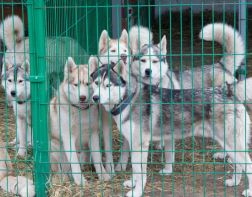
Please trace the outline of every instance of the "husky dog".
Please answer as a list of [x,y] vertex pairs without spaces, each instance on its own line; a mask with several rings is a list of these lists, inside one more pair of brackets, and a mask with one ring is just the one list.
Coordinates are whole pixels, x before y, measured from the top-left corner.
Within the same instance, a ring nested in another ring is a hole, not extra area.
[[[149,43],[149,41],[153,39],[153,35],[151,31],[147,28],[142,26],[133,26],[129,31],[129,36],[126,30],[123,30],[119,39],[114,39],[110,38],[107,31],[105,30],[102,32],[99,41],[99,47],[98,58],[94,57],[90,57],[90,64],[96,67],[100,66],[103,64],[113,63],[115,64],[122,59],[129,69],[132,60],[131,55],[137,53],[137,48]],[[115,169],[117,171],[126,170],[128,160],[129,156],[127,141],[123,139],[123,144],[121,157],[119,162]],[[97,78],[95,83],[93,83],[93,89],[97,88],[98,78]],[[103,118],[108,117],[102,109],[104,115]],[[134,45],[133,47],[130,45]]]
[[[200,38],[209,41],[215,40],[216,41],[224,46],[227,52],[221,59],[219,62],[213,65],[206,65],[203,67],[194,68],[194,70],[186,70],[182,72],[176,71],[173,73],[169,68],[166,58],[167,53],[166,46],[167,45],[166,36],[163,37],[159,45],[150,44],[135,48],[133,43],[131,46],[134,47],[134,51],[138,51],[133,59],[132,68],[134,73],[141,76],[144,83],[150,83],[154,85],[161,82],[162,87],[166,88],[171,80],[175,87],[179,83],[179,88],[186,89],[219,86],[226,82],[230,84],[236,81],[234,74],[244,59],[244,46],[243,41],[239,33],[230,26],[219,23],[215,23],[204,26],[199,35]],[[161,61],[156,61],[158,59]]]
[[[29,70],[30,66],[28,61],[26,61],[22,64],[13,65],[7,62],[4,62],[2,78],[2,85],[4,88],[7,96],[12,99],[12,104],[17,121],[17,138],[19,141],[19,149],[17,154],[21,156],[25,156],[26,152],[27,143],[31,144],[32,141],[31,136],[31,122],[30,113],[31,115],[30,108],[30,86],[29,75],[30,71]],[[25,141],[28,140],[28,143]]]
[[[95,69],[91,67],[89,69],[87,65],[76,65],[73,59],[69,57],[65,65],[64,80],[60,86],[58,95],[51,100],[50,110],[50,114],[52,138],[57,140],[62,143],[65,153],[65,157],[70,164],[73,178],[75,183],[78,185],[85,184],[86,180],[81,174],[80,163],[77,154],[77,147],[89,147],[94,165],[99,178],[106,181],[110,179],[110,175],[106,171],[102,164],[102,158],[100,150],[99,139],[98,110],[97,106],[92,106],[92,89],[90,86],[91,83],[89,75]],[[109,139],[104,139],[105,142],[109,143]]]
[[[184,137],[197,136],[208,137],[218,141],[224,150],[226,150],[234,163],[242,167],[237,170],[244,170],[247,174],[249,182],[249,188],[242,193],[246,195],[252,196],[252,166],[250,157],[247,151],[250,138],[250,118],[243,104],[238,103],[236,99],[240,95],[235,95],[234,87],[231,85],[220,87],[190,90],[192,89],[184,90],[160,89],[159,87],[140,83],[139,77],[127,72],[127,69],[121,60],[120,65],[112,66],[110,64],[104,65],[97,70],[91,75],[94,81],[99,72],[101,77],[99,88],[94,91],[93,100],[102,104],[107,111],[111,113],[118,127],[130,145],[131,151],[131,159],[133,174],[132,180],[125,181],[123,186],[134,188],[126,194],[129,196],[142,196],[147,179],[147,163],[149,144],[151,139],[156,141],[173,139],[172,134],[176,140]],[[232,179],[227,179],[225,185],[232,186],[239,183],[241,176],[236,176],[236,172],[234,172]],[[244,86],[236,86],[238,92],[244,92]],[[169,147],[165,142],[165,150],[170,152]],[[143,122],[149,124],[141,124]]]
[[0,154],[0,170],[1,168],[0,175],[0,187],[7,192],[20,195],[22,197],[34,197],[35,195],[35,188],[33,184],[33,181],[23,176],[17,176],[19,177],[14,176],[14,171],[11,162],[10,158],[6,149],[6,145],[2,142],[0,142],[1,149]]
[[[47,74],[50,79],[50,96],[55,95],[58,88],[58,80],[62,81],[63,77],[64,65],[66,57],[71,56],[76,56],[77,53],[79,62],[87,62],[88,56],[85,51],[80,45],[77,41],[70,37],[47,37],[45,40],[47,70]],[[21,64],[26,60],[30,61],[29,38],[24,36],[24,24],[19,16],[14,15],[8,17],[1,23],[0,28],[0,39],[2,39],[7,49],[4,54],[3,60],[8,62],[12,64]]]

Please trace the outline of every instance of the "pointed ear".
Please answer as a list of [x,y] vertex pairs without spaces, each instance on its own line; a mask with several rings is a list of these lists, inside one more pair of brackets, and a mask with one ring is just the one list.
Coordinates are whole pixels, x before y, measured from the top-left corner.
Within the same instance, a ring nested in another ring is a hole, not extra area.
[[158,45],[161,51],[161,54],[166,55],[167,53],[167,47],[166,49],[167,45],[166,35],[165,35],[163,36],[161,41]]
[[67,75],[70,74],[74,71],[72,70],[77,67],[72,57],[68,57],[67,61],[66,62],[64,72],[65,78],[69,76]]
[[89,66],[88,64],[89,68],[89,70],[90,76],[98,67],[98,60],[96,56],[90,56],[89,61]]
[[126,81],[127,81],[128,74],[127,73],[127,65],[125,64],[124,63],[121,59],[120,62],[113,67],[113,70],[117,73]]
[[105,30],[103,30],[100,37],[99,42],[99,53],[100,53],[107,50],[108,46],[108,45],[110,38],[107,31]]
[[127,46],[128,44],[128,34],[126,30],[124,29],[121,34],[120,41],[126,44]]
[[30,64],[28,60],[26,60],[22,65],[21,67],[27,72],[25,73],[30,73]]
[[3,63],[3,68],[4,70],[2,71],[7,71],[8,70],[13,66],[8,60],[4,60],[4,57],[2,61]]

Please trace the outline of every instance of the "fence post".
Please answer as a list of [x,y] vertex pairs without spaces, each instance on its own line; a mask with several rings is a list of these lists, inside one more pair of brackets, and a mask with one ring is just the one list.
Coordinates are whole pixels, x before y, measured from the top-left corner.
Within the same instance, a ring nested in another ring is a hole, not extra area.
[[33,138],[34,170],[34,175],[36,191],[36,196],[42,197],[47,196],[46,183],[47,183],[50,167],[49,169],[48,140],[47,113],[48,109],[47,100],[48,99],[47,95],[45,75],[46,71],[45,50],[45,5],[43,0],[28,0],[28,21],[29,39],[30,61],[31,68],[30,72],[31,94],[31,101]]

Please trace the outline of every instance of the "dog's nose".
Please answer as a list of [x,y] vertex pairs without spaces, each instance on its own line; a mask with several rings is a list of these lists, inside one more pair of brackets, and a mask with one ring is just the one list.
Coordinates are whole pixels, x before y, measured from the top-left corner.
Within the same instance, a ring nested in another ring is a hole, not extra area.
[[99,101],[99,97],[100,96],[97,95],[93,96],[93,98],[94,102],[98,102]]
[[84,96],[80,96],[80,101],[84,102],[86,100],[86,96],[82,95]]
[[11,96],[15,97],[16,96],[16,92],[15,91],[11,91]]
[[123,61],[126,61],[127,59],[127,54],[121,54],[120,56]]
[[145,74],[148,78],[151,74],[152,70],[150,69],[145,69]]

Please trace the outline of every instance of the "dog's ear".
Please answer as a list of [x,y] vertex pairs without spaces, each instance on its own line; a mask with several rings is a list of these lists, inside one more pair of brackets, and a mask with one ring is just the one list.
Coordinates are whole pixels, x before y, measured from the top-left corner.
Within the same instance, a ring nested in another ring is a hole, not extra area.
[[22,65],[21,67],[27,72],[25,73],[30,73],[30,64],[28,60],[25,60]]
[[125,44],[127,47],[128,43],[128,34],[126,30],[124,29],[121,34],[120,38],[120,42],[126,43]]
[[89,65],[88,63],[89,69],[89,73],[92,74],[98,67],[98,58],[95,56],[90,56],[89,61]]
[[102,52],[107,50],[108,49],[108,45],[110,38],[107,31],[105,30],[103,30],[100,37],[99,42],[99,53],[101,54]]
[[163,55],[166,55],[167,53],[167,44],[166,35],[164,35],[161,40],[161,41],[158,45],[161,51],[162,56]]
[[125,64],[124,63],[121,59],[120,62],[118,64],[114,65],[113,70],[117,73],[126,81],[127,81],[128,74],[127,73],[127,65]]
[[72,57],[68,57],[67,61],[66,62],[64,71],[65,75],[65,77],[66,77],[73,72],[74,68],[78,67],[77,66],[74,61]]
[[13,65],[7,60],[8,59],[4,60],[4,57],[2,61],[3,63],[3,72],[9,70]]

